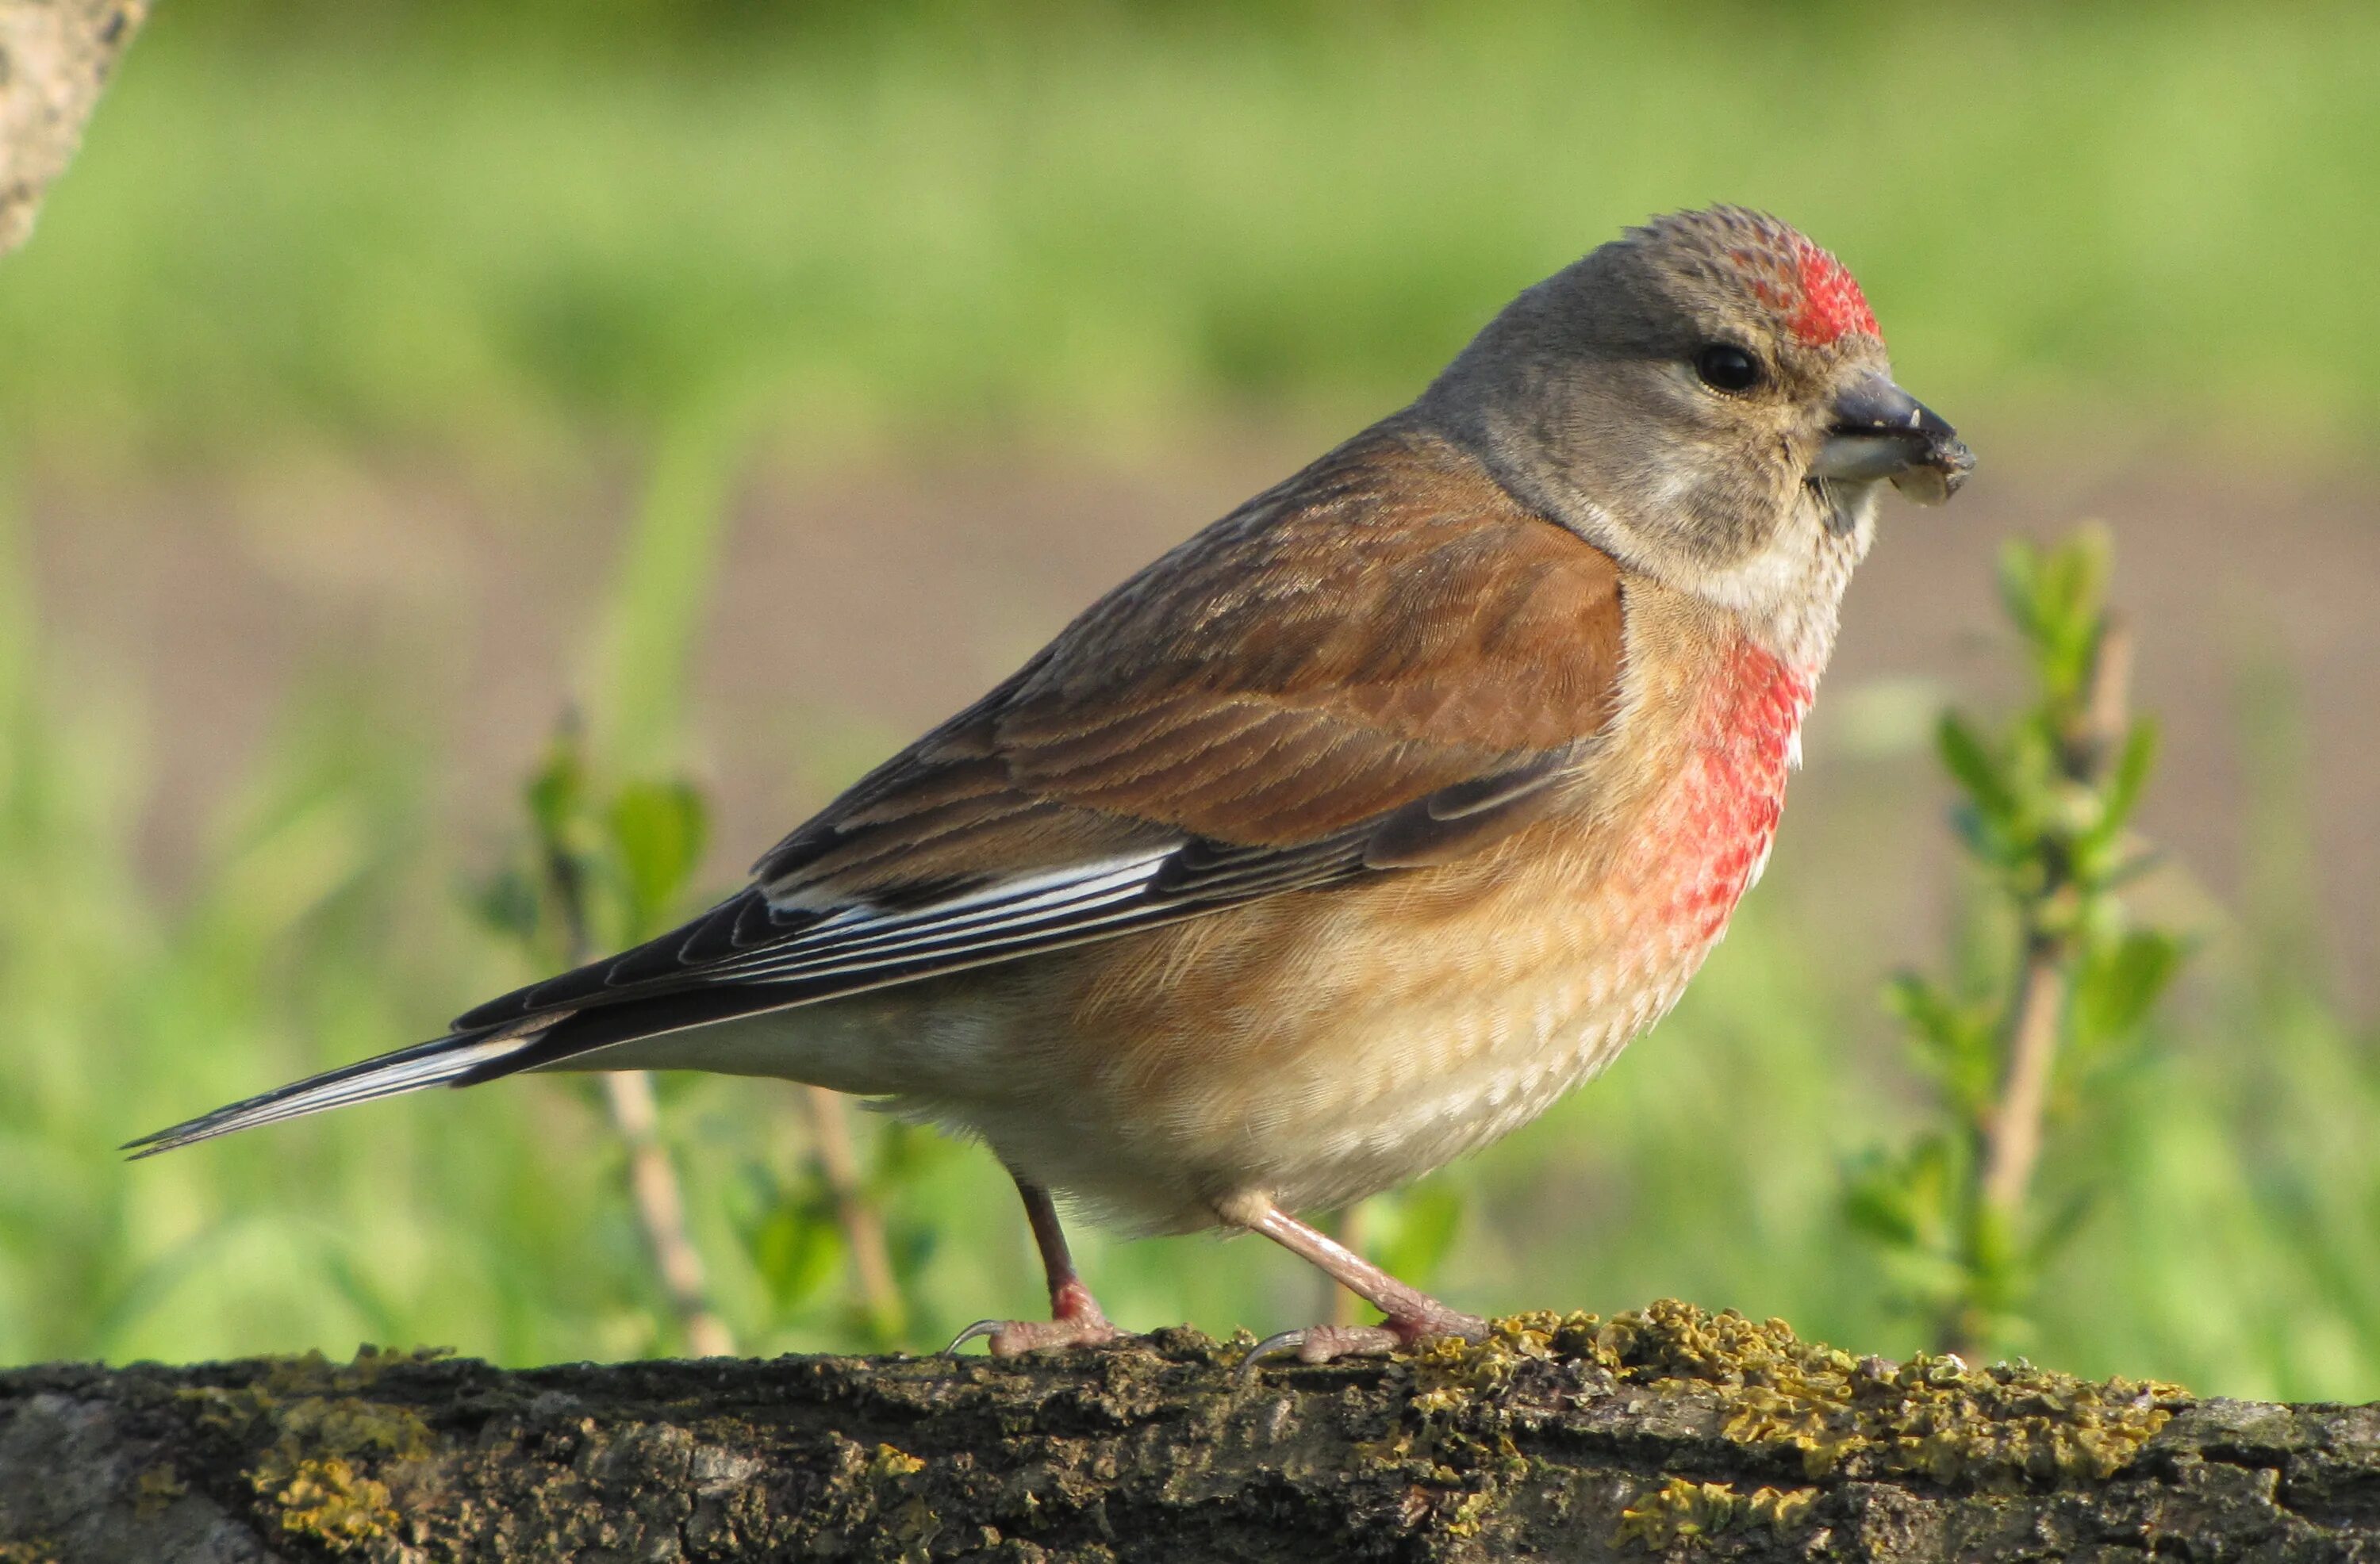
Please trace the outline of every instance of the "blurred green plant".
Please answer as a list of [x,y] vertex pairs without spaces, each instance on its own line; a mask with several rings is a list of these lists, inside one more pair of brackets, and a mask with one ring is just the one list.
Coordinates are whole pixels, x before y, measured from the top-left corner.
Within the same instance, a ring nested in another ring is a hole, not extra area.
[[[697,790],[683,779],[631,781],[601,791],[591,782],[583,734],[575,717],[565,717],[523,794],[530,828],[528,863],[502,869],[475,899],[486,922],[521,946],[531,968],[547,972],[578,966],[598,951],[623,949],[658,935],[675,918],[706,843],[710,811]],[[659,1099],[644,1072],[614,1071],[599,1076],[601,1092],[625,1152],[628,1187],[682,1345],[697,1356],[732,1354],[735,1340],[711,1302],[703,1258],[688,1233],[676,1161],[662,1133]]]
[[521,945],[531,964],[550,970],[584,962],[597,949],[616,949],[658,935],[678,911],[707,842],[710,812],[699,793],[685,779],[636,781],[601,790],[593,782],[582,729],[576,716],[566,716],[550,741],[542,762],[522,791],[529,830],[527,861],[504,867],[478,891],[475,901],[488,926]]
[[2155,760],[2155,727],[2128,713],[2131,636],[2106,603],[2113,545],[2105,529],[2091,527],[2049,549],[2015,540],[2002,551],[2001,600],[2021,637],[2033,689],[2027,704],[1995,735],[1952,711],[1937,726],[1938,757],[1962,794],[1954,824],[1997,904],[1986,931],[1971,930],[1949,979],[1902,973],[1888,988],[1888,1006],[1903,1024],[1935,1091],[1935,1122],[1897,1152],[1869,1151],[1846,1172],[1846,1214],[1897,1259],[1912,1301],[1934,1322],[1937,1347],[1975,1357],[2022,1337],[2027,1304],[2045,1266],[2079,1231],[2095,1192],[2086,1185],[2045,1214],[2033,1198],[2046,1135],[2114,1073],[2134,1062],[2145,1019],[2181,965],[2186,945],[2176,934],[2133,921],[2116,892],[2152,860],[2129,829]]
[[2081,404],[2107,440],[2120,415],[2343,450],[2380,429],[2374,290],[2338,286],[2380,248],[2380,203],[2337,199],[2370,182],[2364,149],[2380,138],[2380,9],[2357,6],[1903,7],[1854,23],[1832,6],[1415,3],[1375,17],[1341,5],[660,5],[617,0],[511,6],[240,2],[157,9],[30,248],[0,267],[0,422],[91,479],[267,467],[322,438],[554,478],[725,378],[761,382],[771,435],[797,455],[1011,437],[1177,449],[1186,417],[1249,407],[1334,427],[1410,395],[1511,293],[1648,212],[1718,197],[1774,207],[1841,252],[1867,284],[1900,358],[1963,423],[2025,413],[2055,429]]
[[807,1088],[813,1148],[787,1172],[756,1160],[745,1168],[747,1188],[737,1206],[735,1231],[778,1322],[794,1321],[841,1268],[850,1273],[846,1300],[836,1315],[842,1339],[857,1350],[892,1351],[916,1347],[908,1333],[916,1313],[908,1300],[935,1255],[944,1216],[916,1197],[916,1173],[947,1150],[928,1130],[897,1121],[879,1122],[864,1158],[836,1099],[821,1088]]

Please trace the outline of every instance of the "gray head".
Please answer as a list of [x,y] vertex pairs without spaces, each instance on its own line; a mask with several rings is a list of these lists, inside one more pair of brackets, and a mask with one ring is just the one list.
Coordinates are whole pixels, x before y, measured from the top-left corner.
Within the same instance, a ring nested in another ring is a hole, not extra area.
[[1877,324],[1856,283],[1833,257],[1781,221],[1740,208],[1724,206],[1660,218],[1606,245],[1519,297],[1472,342],[1416,404],[1415,416],[1472,449],[1524,500],[1653,577],[1751,612],[1782,612],[1794,594],[1823,589],[1811,571],[1823,565],[1835,591],[1869,540],[1876,488],[1890,479],[1924,502],[1948,497],[1973,465],[1949,426],[1896,386]]

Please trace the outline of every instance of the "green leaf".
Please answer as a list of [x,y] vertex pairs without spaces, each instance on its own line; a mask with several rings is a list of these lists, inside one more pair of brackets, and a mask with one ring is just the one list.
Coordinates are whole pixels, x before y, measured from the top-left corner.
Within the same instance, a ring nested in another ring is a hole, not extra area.
[[1953,1158],[1948,1138],[1938,1134],[1920,1136],[1899,1155],[1875,1148],[1849,1161],[1843,1170],[1842,1213],[1850,1226],[1891,1248],[1911,1251],[1931,1251],[1940,1248],[1948,1228]]
[[1887,982],[1884,997],[1887,1011],[1916,1032],[1922,1040],[1939,1048],[1956,1047],[1957,1022],[1954,1004],[1938,985],[1918,974],[1906,972],[1896,975]]
[[2112,561],[2112,543],[2104,527],[2087,527],[2047,550],[2020,540],[2003,549],[1999,573],[2003,602],[2026,640],[2049,713],[2061,719],[2070,715],[2086,689],[2104,622],[2103,601]]
[[2057,1214],[2035,1233],[2025,1253],[2024,1265],[2029,1271],[2039,1271],[2081,1231],[2097,1204],[2097,1191],[2087,1187],[2072,1193],[2061,1206]]
[[671,907],[698,865],[707,842],[708,808],[699,792],[683,781],[631,783],[616,794],[606,819],[627,905],[629,940],[650,938],[666,919]]
[[831,1277],[843,1254],[843,1239],[822,1186],[813,1182],[810,1189],[780,1196],[746,1234],[746,1245],[755,1270],[781,1312],[794,1309],[812,1294]]
[[2091,526],[2078,530],[2058,551],[2058,594],[2049,640],[2052,693],[2059,705],[2071,708],[2086,697],[2107,623],[2105,604],[2107,584],[2112,570],[2112,540],[2104,527]]
[[2122,830],[2136,808],[2155,763],[2161,735],[2155,721],[2145,719],[2133,722],[2106,787],[2103,815],[2095,834],[2110,843]]
[[1910,1027],[1918,1045],[1918,1062],[1941,1083],[1946,1096],[1963,1120],[1988,1101],[2000,1073],[1996,1011],[1989,1003],[1961,1002],[1939,986],[1913,974],[1901,974],[1887,984],[1885,1007]]
[[2186,952],[2180,940],[2161,930],[2132,929],[2121,936],[2112,950],[2090,963],[2082,974],[2074,998],[2077,1041],[2102,1043],[2121,1038],[2137,1027],[2170,984]]
[[2041,618],[2041,551],[2031,540],[2012,537],[2004,542],[1998,555],[1996,575],[2005,612],[2029,641],[2035,637]]
[[1976,732],[1956,712],[1946,712],[1937,726],[1937,746],[1945,766],[1968,794],[1978,813],[1989,823],[2013,821],[2017,812],[2017,799],[2001,767]]
[[565,717],[549,742],[544,760],[525,789],[525,802],[541,844],[551,851],[564,848],[577,832],[577,824],[585,813],[588,781],[583,737],[574,718]]
[[939,1248],[942,1235],[940,1227],[930,1219],[911,1219],[892,1223],[887,1233],[887,1256],[897,1287],[904,1295],[911,1294]]
[[1890,1248],[1915,1249],[1922,1243],[1911,1200],[1899,1177],[1899,1169],[1883,1152],[1871,1151],[1843,1170],[1842,1211],[1852,1229]]
[[471,908],[482,923],[498,935],[526,945],[535,940],[541,921],[541,909],[537,888],[528,876],[514,867],[497,874],[479,887],[471,898]]
[[2022,1297],[2030,1279],[2029,1250],[2013,1231],[2010,1215],[1977,1200],[1969,1225],[1966,1267],[1969,1293],[1979,1308],[1993,1315],[2012,1312]]
[[2077,528],[2062,545],[2070,586],[2069,600],[2070,613],[2077,621],[2095,624],[2103,618],[2107,585],[2112,576],[2114,551],[2112,533],[2105,524],[2093,521]]
[[948,1137],[909,1121],[894,1119],[875,1119],[872,1154],[865,1181],[867,1191],[874,1196],[925,1180],[935,1169],[961,1152]]

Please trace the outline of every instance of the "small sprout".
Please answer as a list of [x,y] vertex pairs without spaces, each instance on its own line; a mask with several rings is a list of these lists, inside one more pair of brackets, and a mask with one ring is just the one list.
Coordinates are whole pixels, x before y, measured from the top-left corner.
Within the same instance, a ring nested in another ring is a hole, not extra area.
[[2050,1134],[2118,1071],[2188,952],[2180,937],[2132,923],[2116,892],[2152,860],[2128,832],[2155,759],[2155,729],[2126,713],[2131,643],[2104,602],[2113,552],[2104,529],[2088,529],[2053,549],[2013,543],[2000,560],[2001,596],[2024,645],[2033,684],[2032,702],[1995,734],[1953,712],[1937,724],[1937,756],[1962,794],[1953,824],[1995,893],[1988,954],[1970,939],[1952,981],[1905,975],[1888,988],[1886,1005],[1906,1027],[1917,1062],[1935,1083],[1936,1120],[1900,1151],[1872,1150],[1845,1166],[1842,1206],[1847,1222],[1878,1245],[1912,1308],[1935,1321],[1938,1341],[1979,1356],[2022,1334],[2023,1310],[2044,1267],[2080,1230],[2092,1206],[2087,1190],[2064,1195],[2046,1215],[2031,1208],[2035,1170]]

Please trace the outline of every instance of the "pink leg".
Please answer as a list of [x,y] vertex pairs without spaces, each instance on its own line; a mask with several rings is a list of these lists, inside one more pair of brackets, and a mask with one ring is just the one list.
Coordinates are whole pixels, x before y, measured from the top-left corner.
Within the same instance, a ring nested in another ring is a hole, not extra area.
[[1293,1353],[1300,1362],[1316,1364],[1348,1355],[1383,1355],[1433,1336],[1451,1336],[1476,1340],[1488,1334],[1486,1321],[1455,1310],[1398,1279],[1313,1227],[1296,1219],[1260,1196],[1242,1196],[1229,1203],[1222,1212],[1226,1218],[1272,1240],[1318,1266],[1341,1284],[1378,1307],[1387,1318],[1378,1327],[1319,1326],[1281,1333],[1259,1343],[1244,1362],[1249,1369],[1267,1357]]
[[987,1339],[990,1355],[1005,1358],[1043,1348],[1099,1344],[1115,1340],[1122,1334],[1111,1326],[1075,1268],[1051,1197],[1045,1189],[1019,1179],[1016,1183],[1046,1271],[1052,1317],[1048,1321],[980,1320],[967,1328],[945,1350],[953,1352],[974,1339]]

